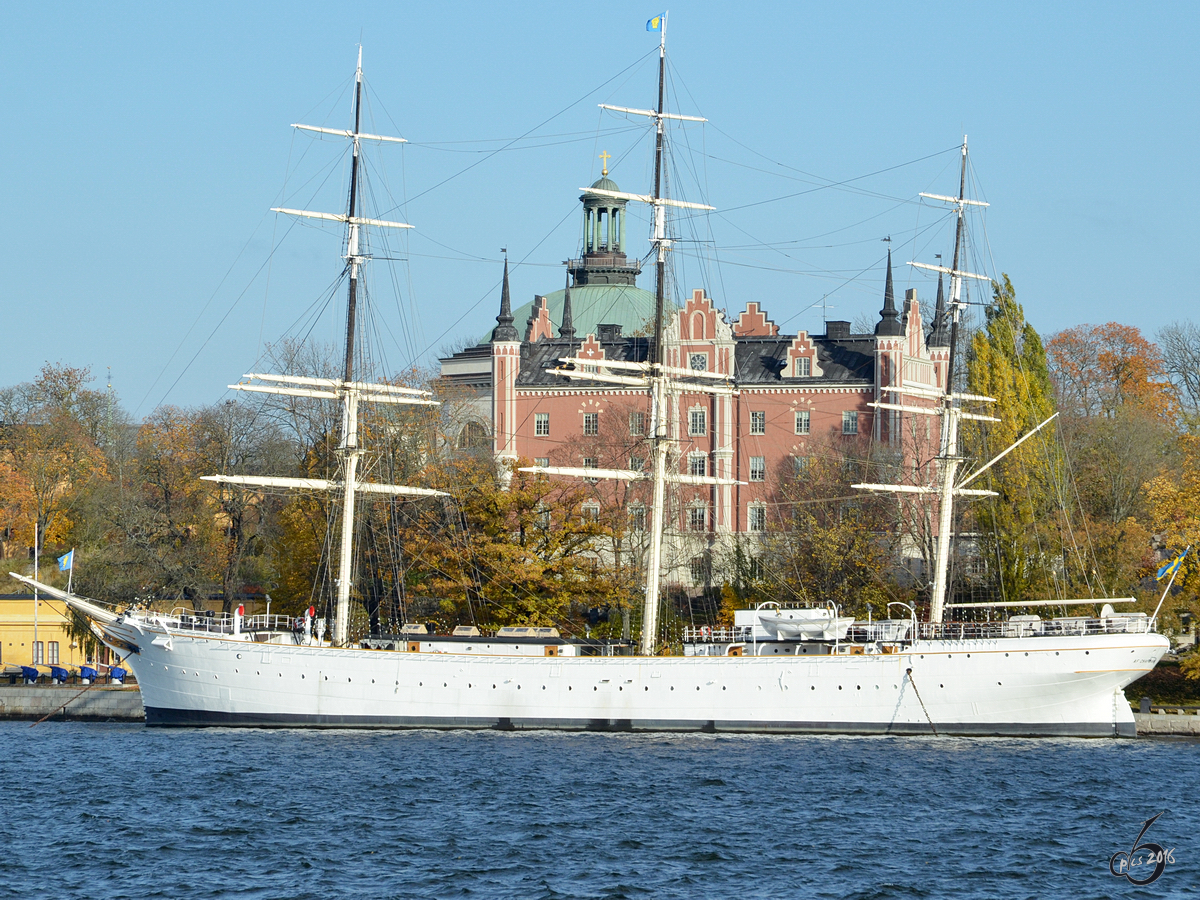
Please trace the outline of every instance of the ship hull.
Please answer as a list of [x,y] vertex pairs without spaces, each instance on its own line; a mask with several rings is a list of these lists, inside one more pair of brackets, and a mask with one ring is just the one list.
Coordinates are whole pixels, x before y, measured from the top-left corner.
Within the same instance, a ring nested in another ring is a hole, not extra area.
[[1133,736],[1135,722],[1121,689],[1154,666],[1168,646],[1165,638],[1154,633],[917,642],[903,652],[809,657],[511,657],[263,644],[229,638],[157,632],[144,621],[135,627],[118,621],[104,630],[137,650],[127,660],[141,687],[148,726],[527,729],[797,733]]

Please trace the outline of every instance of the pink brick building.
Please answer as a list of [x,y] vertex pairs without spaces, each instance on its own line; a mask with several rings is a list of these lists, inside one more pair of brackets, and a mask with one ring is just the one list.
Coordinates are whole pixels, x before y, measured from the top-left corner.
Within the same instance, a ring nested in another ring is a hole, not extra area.
[[[782,333],[757,301],[750,301],[732,322],[702,289],[694,289],[681,308],[672,308],[665,329],[666,364],[730,375],[739,397],[681,393],[673,398],[669,416],[675,447],[671,462],[681,473],[713,475],[746,483],[740,485],[684,488],[669,513],[668,532],[676,535],[675,562],[682,571],[699,550],[712,551],[732,536],[764,531],[772,483],[780,474],[801,471],[807,456],[832,442],[893,447],[903,459],[935,439],[931,417],[871,408],[873,401],[921,403],[888,394],[889,386],[934,387],[943,381],[949,342],[940,284],[933,328],[924,327],[915,291],[909,291],[900,308],[895,302],[889,252],[880,318],[872,333],[852,334],[849,322],[829,321],[824,334]],[[636,468],[647,460],[648,397],[640,390],[564,378],[551,372],[562,356],[641,362],[649,357],[654,297],[635,283],[641,267],[624,253],[624,201],[584,195],[584,246],[579,258],[569,261],[567,286],[512,311],[506,262],[497,326],[487,341],[442,360],[442,378],[464,398],[462,441],[487,437],[496,456],[528,458],[544,465]],[[644,515],[648,489],[602,481],[594,485],[597,509],[620,502],[634,522]],[[606,177],[593,186],[618,190]]]

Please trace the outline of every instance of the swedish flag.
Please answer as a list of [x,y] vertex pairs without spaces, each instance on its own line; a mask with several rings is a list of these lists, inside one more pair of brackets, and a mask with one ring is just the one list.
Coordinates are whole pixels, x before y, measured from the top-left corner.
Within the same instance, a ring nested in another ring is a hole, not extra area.
[[661,31],[664,18],[665,18],[665,13],[652,18],[647,21],[646,30],[649,31]]
[[1165,564],[1158,570],[1156,578],[1160,580],[1165,577],[1174,575],[1177,571],[1190,549],[1190,547],[1171,562]]

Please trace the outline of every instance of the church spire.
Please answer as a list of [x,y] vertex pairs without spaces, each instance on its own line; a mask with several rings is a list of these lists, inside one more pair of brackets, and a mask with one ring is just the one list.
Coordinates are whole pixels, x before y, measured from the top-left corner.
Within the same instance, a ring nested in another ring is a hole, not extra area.
[[507,255],[505,255],[500,311],[496,319],[498,326],[493,330],[492,341],[517,341],[521,338],[513,325],[514,317],[511,310],[511,306]]
[[887,256],[887,268],[884,299],[884,306],[880,313],[881,318],[875,328],[875,335],[880,336],[899,336],[904,333],[903,326],[899,320],[899,313],[895,306],[890,245]]
[[576,333],[573,323],[573,316],[572,314],[570,274],[569,269],[566,276],[566,284],[564,294],[564,300],[561,324],[559,330],[559,338],[566,340],[574,340]]
[[927,347],[949,347],[949,333],[946,314],[942,273],[939,273],[935,312],[933,320],[933,326],[928,337]]

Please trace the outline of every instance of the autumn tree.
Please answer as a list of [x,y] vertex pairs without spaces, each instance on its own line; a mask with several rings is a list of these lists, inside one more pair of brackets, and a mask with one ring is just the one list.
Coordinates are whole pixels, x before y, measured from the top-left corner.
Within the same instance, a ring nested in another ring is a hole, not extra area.
[[96,441],[101,428],[98,411],[105,395],[84,387],[92,379],[87,369],[46,364],[35,382],[8,390],[1,399],[5,414],[0,461],[0,516],[13,539],[32,547],[36,530],[40,546],[61,542],[73,526],[81,494],[91,483],[106,477],[105,458]]
[[817,443],[795,471],[778,478],[760,558],[770,562],[753,573],[761,577],[748,596],[817,607],[833,601],[845,615],[866,617],[868,605],[881,612],[893,596],[888,572],[895,552],[894,505],[891,497],[853,490],[851,484],[881,479],[861,444],[832,441],[824,445]]
[[600,546],[607,529],[585,504],[589,498],[587,485],[518,471],[528,460],[506,463],[500,472],[493,461],[466,454],[440,461],[429,473],[428,485],[446,491],[447,499],[422,501],[420,514],[412,518],[402,534],[410,559],[407,575],[410,589],[441,598],[443,614],[449,622],[471,622],[491,626],[513,624],[560,625],[581,631],[587,608],[629,601],[611,581],[601,559]]
[[1163,370],[1176,389],[1176,395],[1187,426],[1194,433],[1200,431],[1200,327],[1191,322],[1177,322],[1163,328],[1158,335],[1158,343],[1162,350]]

